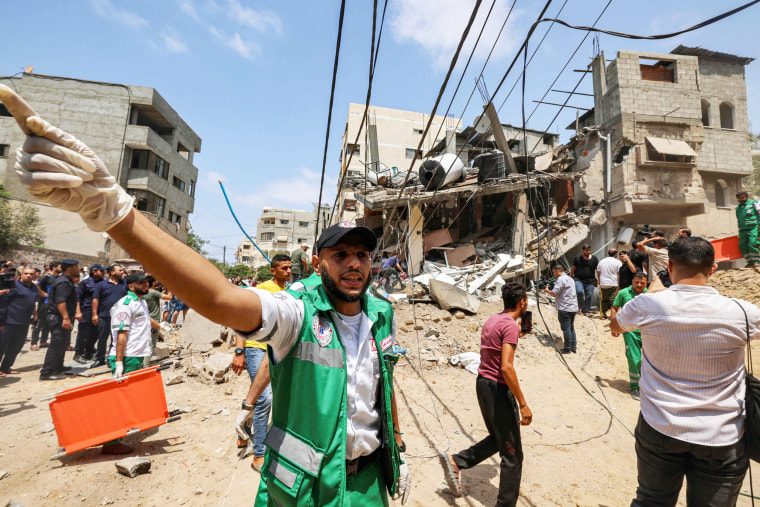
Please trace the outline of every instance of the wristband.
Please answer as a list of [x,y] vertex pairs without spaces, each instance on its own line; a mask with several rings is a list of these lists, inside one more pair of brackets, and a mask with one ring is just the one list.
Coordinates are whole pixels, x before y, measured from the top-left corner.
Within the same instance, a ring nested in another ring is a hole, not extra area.
[[249,405],[245,403],[245,399],[242,403],[241,409],[244,410],[254,410],[255,406],[256,405]]

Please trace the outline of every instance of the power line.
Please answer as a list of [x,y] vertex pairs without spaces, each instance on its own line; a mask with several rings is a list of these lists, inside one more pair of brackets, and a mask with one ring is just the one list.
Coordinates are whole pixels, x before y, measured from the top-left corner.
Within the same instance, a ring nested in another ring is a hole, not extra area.
[[346,0],[342,0],[340,10],[338,31],[337,36],[333,71],[326,129],[322,168],[321,175],[319,198],[316,213],[317,213],[315,231],[315,244],[319,228],[319,220],[321,216],[321,203],[326,167],[326,163],[330,132],[331,121],[338,67],[344,17]]

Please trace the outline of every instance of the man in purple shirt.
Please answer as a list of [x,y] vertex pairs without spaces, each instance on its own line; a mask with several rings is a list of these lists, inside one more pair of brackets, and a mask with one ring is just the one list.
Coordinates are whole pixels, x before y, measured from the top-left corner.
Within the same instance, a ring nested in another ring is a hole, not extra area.
[[498,452],[500,456],[500,479],[497,506],[515,506],[519,495],[523,455],[519,425],[529,425],[532,420],[532,415],[521,390],[514,366],[513,361],[519,337],[525,334],[515,320],[524,316],[528,305],[526,288],[522,283],[509,282],[502,289],[504,311],[489,318],[483,326],[481,338],[481,361],[476,382],[476,392],[482,415],[489,434],[486,438],[465,450],[453,455],[445,455],[443,460],[446,471],[446,478],[453,493],[459,496],[463,495],[460,478],[460,470],[471,468]]
[[13,370],[12,366],[18,354],[22,348],[31,322],[35,322],[37,318],[36,305],[36,300],[38,293],[36,285],[31,282],[34,274],[34,268],[26,267],[22,272],[20,279],[15,280],[16,287],[0,297],[0,306],[5,306],[5,321],[0,323],[2,330],[0,334],[0,357],[2,361],[0,365],[0,378],[10,374],[18,374],[18,370]]

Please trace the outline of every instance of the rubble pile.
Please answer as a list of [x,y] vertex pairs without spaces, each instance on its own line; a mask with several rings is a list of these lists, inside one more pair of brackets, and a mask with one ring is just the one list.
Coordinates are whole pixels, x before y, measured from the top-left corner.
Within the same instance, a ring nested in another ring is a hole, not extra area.
[[751,268],[742,268],[740,269],[735,269],[719,271],[709,278],[708,284],[716,289],[723,295],[727,297],[743,299],[756,305],[760,305],[760,273]]
[[[537,258],[540,244],[541,257],[547,261],[553,261],[559,258],[588,239],[591,227],[602,225],[606,222],[606,215],[603,209],[599,207],[583,208],[574,212],[569,212],[559,216],[543,217],[538,218],[538,227],[540,231],[538,237],[534,237],[528,242],[526,255],[533,259]],[[536,220],[529,220],[531,231],[535,230]]]

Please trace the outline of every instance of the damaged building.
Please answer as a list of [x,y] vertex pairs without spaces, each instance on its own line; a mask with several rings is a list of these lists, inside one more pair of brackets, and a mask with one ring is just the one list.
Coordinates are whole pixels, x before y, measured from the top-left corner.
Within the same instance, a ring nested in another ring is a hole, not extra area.
[[637,230],[645,225],[662,230],[672,238],[680,227],[689,227],[694,234],[710,239],[736,234],[736,222],[733,209],[736,204],[735,193],[742,189],[742,179],[752,173],[745,68],[754,59],[698,48],[680,46],[668,54],[628,51],[619,51],[615,60],[606,61],[603,53],[593,61],[594,108],[567,128],[579,130],[568,146],[574,152],[577,163],[574,170],[586,172],[573,191],[576,203],[605,203],[609,219],[605,232],[594,242],[597,246],[626,226]]

